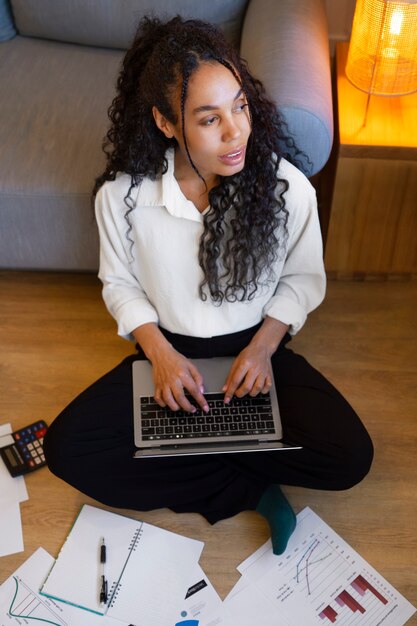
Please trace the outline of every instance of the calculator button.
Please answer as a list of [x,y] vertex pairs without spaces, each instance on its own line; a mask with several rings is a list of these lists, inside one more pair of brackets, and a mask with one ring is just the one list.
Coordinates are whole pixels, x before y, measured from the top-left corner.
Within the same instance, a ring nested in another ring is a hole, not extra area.
[[31,443],[30,442],[27,446],[28,449],[32,451],[34,448],[33,444]]
[[39,439],[43,437],[46,433],[46,428],[43,428],[36,432],[36,437]]
[[14,436],[16,440],[20,440],[20,436],[17,432]]
[[36,448],[40,447],[40,445],[39,441],[35,440],[33,443],[33,446]]
[[35,466],[35,462],[33,460],[29,460],[28,463],[28,464],[30,467],[34,467]]
[[40,457],[42,462],[45,462],[45,458],[44,454],[41,454]]
[[36,464],[39,465],[41,463],[41,459],[40,461],[39,457],[37,457],[34,459]]

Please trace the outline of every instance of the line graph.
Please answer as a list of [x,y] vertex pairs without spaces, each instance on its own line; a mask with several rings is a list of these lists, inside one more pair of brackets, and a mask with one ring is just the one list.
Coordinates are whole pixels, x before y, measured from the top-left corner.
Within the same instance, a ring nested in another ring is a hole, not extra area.
[[317,565],[321,563],[333,555],[329,552],[323,556],[314,560],[311,560],[315,550],[320,546],[320,541],[316,538],[312,543],[307,549],[301,558],[298,562],[296,566],[296,582],[301,583],[302,578],[304,575],[306,584],[307,590],[308,595],[311,595],[310,575],[310,571]]
[[335,580],[345,577],[354,563],[354,559],[333,538],[314,533],[312,533],[282,560],[278,563],[277,572],[280,576],[285,578],[292,590],[314,604]]
[[19,620],[23,619],[30,623],[33,622],[39,624],[48,624],[54,626],[68,626],[68,623],[58,614],[49,601],[45,600],[41,600],[39,596],[32,591],[18,576],[12,576],[15,583],[14,594],[8,610],[8,615],[13,618],[16,618],[18,624],[23,623]]

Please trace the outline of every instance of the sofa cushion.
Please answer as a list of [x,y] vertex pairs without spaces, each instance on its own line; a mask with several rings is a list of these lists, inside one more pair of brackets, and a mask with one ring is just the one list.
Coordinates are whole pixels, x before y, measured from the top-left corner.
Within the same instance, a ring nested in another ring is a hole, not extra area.
[[198,18],[221,25],[228,38],[237,45],[240,39],[240,33],[247,0],[211,0],[207,2],[194,0],[123,0],[11,0],[17,28],[21,35],[37,37],[82,44],[125,49],[129,46],[139,18],[146,14],[170,17],[179,14],[186,18]]
[[[117,51],[44,41],[17,36],[0,48],[0,84],[7,84],[7,89],[0,91],[0,109],[7,124],[0,124],[0,198],[2,227],[0,231],[0,266],[69,269],[95,269],[97,265],[97,233],[90,202],[93,179],[104,170],[104,156],[101,150],[102,140],[108,127],[107,109],[114,95],[114,85],[123,53]],[[21,232],[21,241],[17,241],[7,233]]]
[[17,34],[16,31],[10,7],[9,0],[0,0],[0,41],[4,41],[13,38]]

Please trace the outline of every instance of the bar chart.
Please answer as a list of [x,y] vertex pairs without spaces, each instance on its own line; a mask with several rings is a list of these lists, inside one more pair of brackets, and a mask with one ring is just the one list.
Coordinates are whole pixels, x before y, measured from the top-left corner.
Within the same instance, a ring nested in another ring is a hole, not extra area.
[[[386,590],[381,591],[377,588],[382,586],[380,582],[374,581],[371,583],[365,575],[359,574],[350,584],[349,588],[343,590],[336,596],[333,603],[329,604],[319,613],[319,617],[326,623],[335,623],[339,624],[354,623],[353,619],[360,623],[366,623],[364,619],[373,621],[384,617],[387,613],[386,608],[393,599],[389,596]],[[364,616],[363,620],[360,616]]]

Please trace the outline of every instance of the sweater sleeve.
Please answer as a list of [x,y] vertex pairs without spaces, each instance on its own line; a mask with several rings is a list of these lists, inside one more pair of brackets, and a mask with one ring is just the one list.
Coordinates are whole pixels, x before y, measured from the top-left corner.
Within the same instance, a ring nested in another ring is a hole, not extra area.
[[96,196],[95,208],[100,240],[100,258],[99,277],[103,284],[102,292],[104,301],[110,313],[117,322],[119,335],[126,339],[133,340],[132,331],[139,326],[151,322],[158,323],[158,313],[148,298],[138,279],[131,270],[130,257],[130,243],[126,236],[128,227],[120,205],[123,201],[124,194],[119,194],[112,192],[112,186],[117,187],[121,183],[117,180],[111,183],[105,183]]
[[318,217],[316,196],[315,191],[307,179],[303,178],[292,187],[293,191],[286,201],[289,208],[292,223],[289,231],[286,256],[279,281],[273,296],[265,306],[263,312],[264,316],[269,316],[289,325],[289,333],[293,335],[299,331],[305,322],[308,314],[321,303],[325,295],[326,281],[323,259],[323,251],[320,227]]

